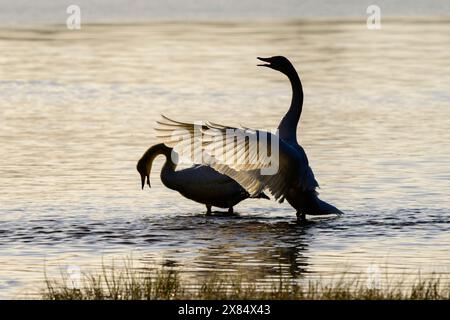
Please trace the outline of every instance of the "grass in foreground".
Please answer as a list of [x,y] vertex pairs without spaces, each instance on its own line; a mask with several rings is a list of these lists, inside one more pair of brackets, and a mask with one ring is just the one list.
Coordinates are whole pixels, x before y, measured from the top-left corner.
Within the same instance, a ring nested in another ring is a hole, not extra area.
[[79,288],[74,288],[73,284],[64,274],[60,280],[52,280],[46,279],[46,287],[42,294],[42,299],[57,300],[143,300],[210,299],[228,300],[235,299],[290,300],[372,300],[376,299],[401,300],[417,299],[434,300],[450,299],[450,283],[443,285],[438,277],[425,280],[418,279],[406,289],[401,281],[389,284],[382,289],[369,289],[363,277],[352,279],[343,278],[333,284],[325,284],[320,281],[310,282],[306,286],[301,286],[281,277],[276,283],[265,285],[246,282],[244,276],[223,277],[214,275],[196,285],[181,279],[177,271],[163,269],[151,272],[135,270],[127,266],[120,271],[114,270],[108,272],[105,268],[97,274],[84,274],[81,279]]

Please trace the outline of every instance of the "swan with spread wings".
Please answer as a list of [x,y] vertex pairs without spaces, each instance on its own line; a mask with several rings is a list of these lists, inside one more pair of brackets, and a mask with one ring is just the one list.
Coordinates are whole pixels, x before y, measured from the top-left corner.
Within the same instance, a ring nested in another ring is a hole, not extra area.
[[[318,185],[308,161],[305,151],[297,142],[297,127],[301,114],[303,102],[303,92],[300,79],[294,67],[287,58],[279,56],[268,58],[257,58],[267,63],[259,65],[279,71],[287,76],[290,81],[293,93],[290,108],[279,124],[277,135],[268,131],[234,127],[212,123],[198,124],[176,121],[164,116],[157,126],[158,137],[165,143],[181,150],[188,150],[201,155],[198,159],[204,164],[210,166],[217,171],[230,177],[239,183],[251,196],[259,193],[267,189],[277,201],[282,202],[286,200],[296,211],[298,220],[305,221],[307,215],[343,214],[340,210],[318,198],[317,190]],[[267,170],[269,167],[276,170]]]

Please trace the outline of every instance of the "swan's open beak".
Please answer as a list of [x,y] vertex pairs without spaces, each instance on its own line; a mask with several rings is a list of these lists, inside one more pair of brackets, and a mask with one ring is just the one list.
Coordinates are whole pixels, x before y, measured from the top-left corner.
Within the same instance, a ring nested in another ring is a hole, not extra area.
[[146,176],[145,175],[141,175],[142,191],[143,189],[145,184],[145,180]]
[[259,64],[256,66],[271,67],[271,63],[270,58],[267,58],[257,57],[257,59],[267,63],[263,64]]
[[143,189],[145,185],[145,181],[147,178],[147,183],[150,189],[151,187],[149,177],[149,175],[145,176],[147,175],[141,175],[141,181],[142,189]]

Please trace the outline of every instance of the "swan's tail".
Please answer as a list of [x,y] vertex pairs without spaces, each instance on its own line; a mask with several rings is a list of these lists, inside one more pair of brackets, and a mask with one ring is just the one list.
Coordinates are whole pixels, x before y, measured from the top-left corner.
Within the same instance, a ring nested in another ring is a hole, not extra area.
[[334,206],[326,202],[321,200],[317,197],[316,200],[318,207],[318,215],[323,215],[334,214],[341,215],[345,213],[343,212]]

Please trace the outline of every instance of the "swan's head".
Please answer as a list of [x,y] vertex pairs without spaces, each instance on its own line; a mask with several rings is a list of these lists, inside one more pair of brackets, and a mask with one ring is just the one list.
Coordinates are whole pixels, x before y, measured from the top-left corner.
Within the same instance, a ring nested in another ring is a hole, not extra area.
[[158,155],[162,154],[169,158],[171,154],[172,148],[168,147],[162,143],[153,146],[148,149],[141,158],[138,162],[136,167],[141,177],[141,182],[142,190],[147,182],[148,186],[151,187],[150,180],[150,175],[153,161]]
[[266,58],[258,57],[256,58],[266,63],[262,64],[258,64],[258,66],[268,67],[286,74],[294,69],[291,63],[286,57],[282,56],[274,56],[272,57]]

